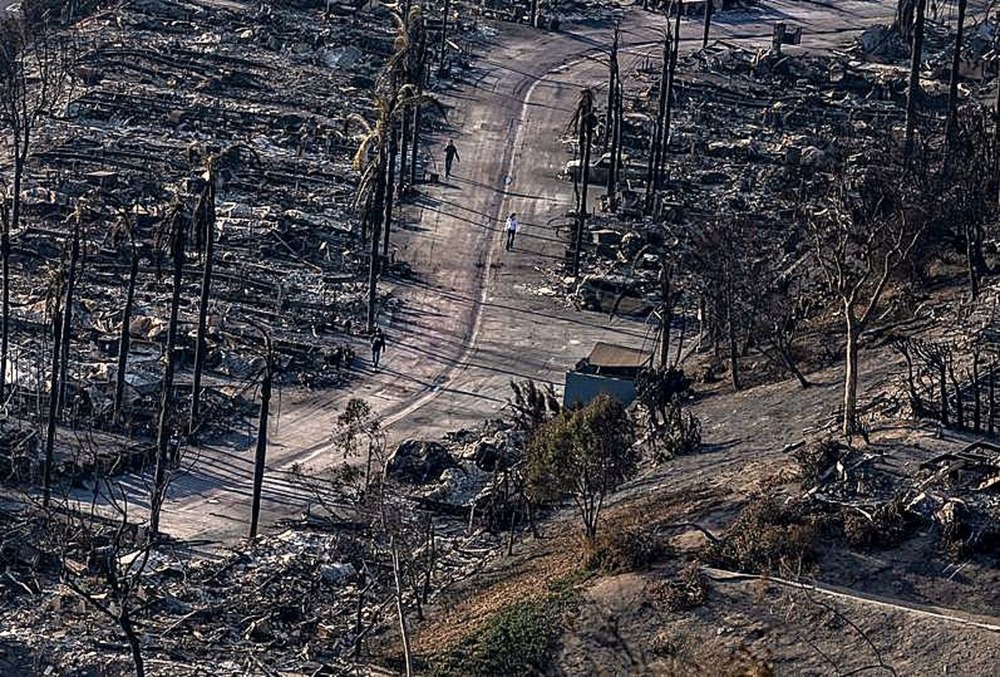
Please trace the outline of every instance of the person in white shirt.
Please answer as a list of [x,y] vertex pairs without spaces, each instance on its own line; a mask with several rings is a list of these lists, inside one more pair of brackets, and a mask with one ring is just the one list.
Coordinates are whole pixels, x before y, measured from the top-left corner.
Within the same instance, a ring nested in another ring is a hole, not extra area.
[[510,252],[514,246],[515,237],[519,229],[519,224],[515,213],[511,213],[509,217],[507,218],[505,226],[506,236],[506,240],[505,249]]

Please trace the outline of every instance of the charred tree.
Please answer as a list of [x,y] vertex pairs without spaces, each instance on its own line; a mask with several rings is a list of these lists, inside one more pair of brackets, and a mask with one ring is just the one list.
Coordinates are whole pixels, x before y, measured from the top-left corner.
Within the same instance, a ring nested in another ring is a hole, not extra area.
[[590,175],[591,153],[593,142],[593,134],[597,124],[597,116],[594,110],[594,98],[593,91],[588,88],[581,92],[572,123],[577,133],[581,157],[580,175],[580,186],[577,198],[577,203],[573,255],[573,276],[578,278],[579,274],[584,229],[586,225],[588,204],[588,194]]
[[207,356],[207,343],[206,339],[208,306],[210,301],[213,271],[216,214],[215,208],[219,178],[213,160],[210,160],[208,168],[204,175],[205,185],[198,202],[195,214],[195,230],[199,232],[204,243],[202,281],[199,302],[199,309],[194,362],[191,404],[188,425],[188,435],[194,435],[200,422],[201,386],[204,366]]
[[617,189],[620,158],[620,137],[622,110],[622,103],[618,53],[619,49],[620,33],[617,24],[614,33],[609,62],[609,85],[605,133],[606,137],[606,147],[610,147],[611,161],[607,181],[607,196],[610,211],[615,211],[617,204]]
[[955,138],[957,131],[958,83],[962,49],[964,24],[967,4],[967,0],[958,0],[958,11],[954,50],[950,73],[947,127],[947,150],[946,165],[951,166],[951,157],[954,150]]
[[709,38],[712,17],[714,9],[713,4],[713,0],[705,0],[703,24],[702,47],[703,49],[707,47]]
[[173,384],[175,373],[175,352],[179,321],[179,308],[183,277],[183,268],[185,253],[185,235],[187,225],[178,204],[167,226],[166,235],[169,239],[169,247],[173,262],[172,291],[166,345],[164,355],[164,372],[157,428],[154,484],[150,501],[150,539],[158,536],[160,515],[167,489],[167,466],[173,459],[168,457],[171,435],[170,426],[173,401]]
[[61,270],[56,275],[55,288],[50,295],[52,322],[51,328],[53,343],[52,348],[50,381],[43,470],[43,507],[48,507],[50,500],[53,468],[54,462],[54,445],[58,412],[59,367],[61,360],[62,317],[62,289],[63,283]]
[[44,21],[30,26],[16,5],[0,15],[0,137],[6,136],[10,141],[2,148],[7,157],[0,175],[0,296],[0,401],[4,400],[10,344],[11,233],[19,227],[22,215],[22,195],[29,172],[28,160],[39,120],[50,113],[63,93],[69,68],[66,46],[51,36]]
[[914,133],[916,125],[916,105],[917,99],[921,92],[919,81],[919,76],[922,59],[924,28],[924,16],[926,0],[915,0],[916,8],[912,34],[911,51],[911,60],[907,91],[905,127],[904,154],[904,161],[909,165],[913,158]]
[[261,500],[262,486],[266,460],[268,434],[269,412],[272,388],[272,382],[274,359],[271,338],[268,333],[260,329],[265,345],[265,365],[262,377],[261,388],[261,399],[255,453],[255,464],[252,495],[251,518],[249,536],[251,540],[256,537],[258,529]]
[[56,411],[62,412],[65,404],[66,390],[66,383],[68,376],[69,349],[72,333],[72,307],[75,295],[77,271],[80,253],[82,206],[78,206],[71,234],[69,262],[65,284],[66,296],[62,311],[62,323],[60,343],[60,376],[58,383]]
[[134,229],[128,222],[128,215],[124,217],[128,231],[129,271],[126,284],[126,296],[119,336],[119,341],[114,401],[115,420],[121,422],[124,418],[124,395],[130,346],[130,326],[135,296],[135,292],[139,269],[139,257]]
[[671,50],[671,39],[668,31],[664,37],[656,116],[648,153],[645,201],[645,209],[647,213],[653,210],[653,199],[659,179],[658,174],[660,149],[663,143],[664,131],[664,118],[666,113],[668,80],[668,73]]

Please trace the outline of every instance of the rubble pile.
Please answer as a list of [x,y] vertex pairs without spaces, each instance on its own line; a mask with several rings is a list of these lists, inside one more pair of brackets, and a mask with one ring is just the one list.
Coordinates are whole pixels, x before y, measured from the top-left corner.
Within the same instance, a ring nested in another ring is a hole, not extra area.
[[934,526],[940,544],[950,555],[963,557],[978,553],[996,556],[1000,551],[1000,447],[979,441],[957,451],[927,457],[912,450],[903,450],[890,456],[872,448],[861,449],[826,441],[795,452],[804,470],[805,497],[826,507],[834,507],[842,512],[845,535],[852,545],[866,547],[893,547],[913,533],[918,526]]
[[[150,433],[160,397],[172,283],[172,218],[185,220],[179,336],[173,357],[179,371],[174,394],[183,399],[190,394],[207,238],[196,218],[213,175],[213,278],[208,308],[204,419],[222,431],[246,409],[264,367],[264,339],[249,323],[266,325],[276,354],[275,375],[278,381],[312,387],[338,387],[349,381],[359,324],[366,311],[365,278],[367,258],[353,206],[357,174],[351,163],[363,128],[358,120],[371,117],[371,88],[377,73],[392,52],[395,27],[387,11],[355,2],[309,3],[215,3],[138,0],[108,10],[80,4],[64,29],[71,38],[70,82],[58,111],[35,130],[19,229],[12,233],[12,344],[7,383],[14,387],[8,410],[21,421],[42,417],[47,409],[53,300],[63,295],[64,263],[79,231],[79,252],[71,311],[71,338],[64,364],[67,393],[63,407],[73,424],[117,429],[113,415],[120,327],[132,261],[137,261],[124,401],[130,436]],[[465,49],[482,35],[469,24],[451,27],[452,45]],[[423,118],[430,131],[442,122],[429,112]],[[424,151],[418,152],[418,168],[427,163]],[[402,264],[389,268],[389,276],[406,268]]]
[[[142,577],[132,604],[137,606],[145,661],[160,674],[185,675],[203,674],[209,665],[215,675],[254,675],[263,668],[285,674],[334,674],[366,659],[367,648],[393,632],[396,624],[390,546],[362,531],[320,532],[295,528],[257,539],[253,544],[220,557],[195,556],[163,546],[153,551],[137,575]],[[5,601],[0,607],[0,641],[22,645],[42,670],[51,665],[58,675],[129,672],[128,654],[119,627],[98,613],[84,598],[59,581],[59,567],[83,589],[104,600],[100,552],[107,551],[108,531],[87,543],[70,543],[54,553],[6,547],[13,542],[4,537],[0,550],[8,575],[0,584]],[[396,540],[405,544],[403,578],[405,603],[411,611],[431,602],[452,582],[471,575],[496,548],[498,539],[480,531],[467,534],[465,522],[434,518],[432,549],[425,543]],[[127,572],[142,555],[143,549],[114,551],[119,570]],[[427,517],[411,514],[415,523]],[[35,557],[29,568],[24,560]]]
[[[808,351],[801,344],[803,335],[819,335],[826,306],[821,275],[810,262],[812,242],[806,226],[848,168],[884,166],[884,154],[902,155],[907,81],[906,58],[899,57],[880,64],[864,57],[863,48],[821,56],[766,50],[752,51],[733,44],[718,42],[680,57],[675,71],[662,185],[653,191],[647,187],[647,162],[660,90],[659,46],[634,61],[623,83],[622,138],[623,163],[616,206],[604,195],[611,153],[602,109],[593,141],[590,194],[605,208],[587,217],[581,252],[581,276],[565,276],[565,267],[553,268],[551,280],[536,293],[557,287],[576,308],[655,319],[662,308],[664,264],[670,261],[678,276],[671,284],[679,301],[672,315],[682,327],[698,326],[699,338],[719,342],[728,330],[731,300],[758,299],[738,307],[739,322],[784,346],[780,360],[765,350],[745,366],[756,383],[787,372],[793,356],[809,369],[824,366],[834,356],[820,346]],[[943,152],[948,72],[952,35],[935,25],[938,35],[928,40],[916,131],[916,152],[931,157]],[[996,81],[970,72],[961,85],[965,100],[982,99]],[[574,155],[562,173],[568,178],[580,175],[576,133],[565,138]],[[792,348],[787,336],[770,336],[774,327],[795,328],[801,345]],[[723,280],[740,279],[727,300]],[[749,328],[742,339],[749,345],[760,339]],[[575,211],[567,214],[567,232],[575,228]],[[762,308],[775,316],[760,321]],[[989,26],[977,30],[987,36],[995,29]],[[572,246],[566,249],[567,259],[576,256]],[[973,40],[967,49],[976,58]],[[753,250],[753,261],[743,254]]]

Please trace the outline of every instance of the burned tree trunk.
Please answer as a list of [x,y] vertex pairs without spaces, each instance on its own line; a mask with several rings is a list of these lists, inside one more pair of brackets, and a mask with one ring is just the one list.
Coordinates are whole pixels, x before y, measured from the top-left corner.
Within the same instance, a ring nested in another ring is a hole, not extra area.
[[920,94],[919,75],[922,59],[922,55],[924,28],[924,16],[926,0],[915,0],[917,4],[913,28],[911,48],[911,61],[907,92],[905,127],[904,160],[908,166],[912,159],[914,139],[914,132],[916,124],[916,99]]
[[207,353],[206,337],[207,327],[207,315],[212,283],[215,231],[216,173],[213,168],[208,167],[206,187],[198,204],[196,230],[202,234],[204,245],[204,258],[194,362],[191,405],[188,426],[189,436],[194,434],[200,422],[200,402],[202,377]]
[[713,0],[705,0],[703,25],[702,48],[707,48],[711,23],[714,7],[713,6]]
[[444,0],[444,5],[442,15],[442,27],[440,47],[439,58],[438,75],[443,76],[446,71],[447,31],[448,33],[448,17],[450,9],[450,0]]
[[0,402],[4,399],[7,388],[6,375],[10,349],[10,279],[11,235],[20,225],[22,205],[22,192],[29,169],[29,153],[39,119],[50,112],[63,94],[69,70],[67,46],[49,32],[47,18],[43,17],[31,26],[13,9],[0,24],[0,137],[7,137],[8,142],[0,147],[6,158],[1,164],[7,166],[0,180],[0,280],[2,287],[0,294]]
[[606,137],[606,146],[610,145],[611,162],[608,174],[607,187],[607,195],[610,210],[615,211],[617,204],[617,188],[620,157],[620,134],[622,110],[621,92],[618,55],[619,41],[619,31],[616,25],[609,63],[609,86],[607,110]]
[[165,352],[165,362],[156,441],[156,459],[154,484],[150,501],[150,537],[154,539],[158,535],[160,514],[166,491],[166,475],[168,460],[168,448],[170,436],[169,425],[173,399],[173,384],[175,372],[175,351],[179,320],[179,310],[185,247],[185,222],[178,209],[173,216],[170,226],[171,253],[173,260],[172,293]]
[[946,141],[947,145],[946,160],[946,165],[951,166],[951,158],[956,140],[957,128],[958,84],[963,37],[964,24],[967,0],[958,0],[958,10],[955,42],[950,74]]
[[390,119],[388,133],[389,146],[387,153],[387,163],[384,178],[385,183],[384,194],[384,213],[382,221],[382,234],[383,238],[382,249],[382,259],[387,259],[389,251],[390,237],[396,178],[396,158],[398,135],[396,124]]
[[593,92],[589,89],[584,89],[581,93],[574,120],[577,129],[581,158],[580,174],[581,180],[581,185],[577,200],[576,219],[574,242],[573,276],[578,278],[579,274],[583,235],[587,218],[588,194],[590,175],[591,153],[593,142],[593,134],[597,121],[596,115],[594,111]]
[[52,333],[53,343],[52,350],[50,383],[43,472],[43,507],[48,507],[50,501],[52,477],[52,472],[54,461],[54,443],[58,410],[58,397],[59,369],[61,357],[62,318],[61,299],[61,292],[55,294],[53,301],[52,318]]
[[378,152],[378,165],[375,170],[378,174],[373,198],[364,220],[369,224],[369,252],[368,289],[367,332],[373,332],[375,323],[377,296],[377,282],[380,270],[380,257],[379,250],[383,212],[383,205],[385,194],[385,185],[384,178],[386,163],[386,150],[381,143]]
[[660,141],[657,150],[656,159],[657,165],[655,173],[656,188],[662,184],[665,173],[666,152],[669,146],[673,99],[673,86],[679,49],[680,18],[683,7],[683,0],[677,0],[675,7],[675,22],[673,34],[673,44],[670,50],[666,73],[667,78],[666,87],[666,98],[663,113],[662,129]]
[[81,215],[78,210],[74,223],[71,238],[69,265],[66,281],[66,299],[63,307],[60,363],[56,411],[62,412],[65,401],[69,356],[69,347],[72,329],[72,306],[75,294],[76,276],[80,251],[80,223]]
[[661,260],[660,280],[661,290],[661,335],[659,359],[659,366],[660,370],[666,370],[669,362],[670,332],[672,323],[674,302],[672,286],[674,268],[665,255]]
[[120,331],[114,402],[115,420],[123,421],[124,403],[124,393],[128,358],[130,346],[130,327],[139,267],[139,258],[134,240],[131,244],[130,266],[126,289],[126,296]]
[[273,353],[270,336],[266,332],[260,331],[264,336],[266,354],[264,371],[261,386],[261,401],[255,453],[255,464],[252,495],[251,517],[249,539],[254,539],[257,535],[261,502],[262,485],[265,467],[267,449],[269,410],[272,389]]
[[978,348],[974,348],[973,352],[972,371],[971,375],[972,379],[972,391],[974,400],[973,413],[973,429],[975,433],[981,432],[982,414],[982,409],[980,393],[980,372],[979,370],[980,356]]
[[669,68],[671,47],[671,39],[669,33],[664,36],[659,92],[657,104],[657,114],[648,154],[645,202],[645,209],[647,213],[652,211],[655,188],[659,180],[657,173],[659,165],[659,155],[664,133],[664,120],[667,98],[667,85],[668,81],[667,74]]

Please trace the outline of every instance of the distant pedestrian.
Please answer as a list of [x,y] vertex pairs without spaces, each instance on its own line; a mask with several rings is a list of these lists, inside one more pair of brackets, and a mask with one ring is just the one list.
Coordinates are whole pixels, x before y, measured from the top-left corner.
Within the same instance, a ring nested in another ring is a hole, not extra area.
[[452,170],[453,162],[460,159],[456,146],[454,144],[453,140],[450,140],[445,148],[445,165],[446,177],[450,177]]
[[382,352],[385,347],[385,338],[381,328],[376,328],[371,340],[372,362],[373,368],[377,370]]
[[514,246],[515,237],[519,229],[519,224],[515,213],[511,213],[507,219],[505,224],[506,240],[505,249],[510,252]]

